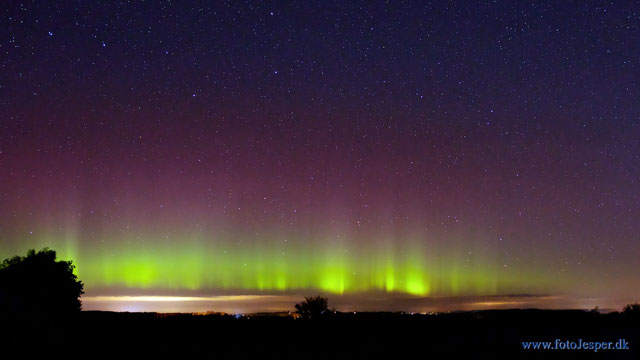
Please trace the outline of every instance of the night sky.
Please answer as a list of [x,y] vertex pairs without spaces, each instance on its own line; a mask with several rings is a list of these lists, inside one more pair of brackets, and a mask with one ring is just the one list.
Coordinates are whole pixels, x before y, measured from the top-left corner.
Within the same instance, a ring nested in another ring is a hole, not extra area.
[[326,294],[331,299],[349,296],[353,306],[374,296],[389,308],[404,309],[407,301],[437,299],[554,299],[548,307],[619,307],[640,297],[640,42],[640,13],[632,2],[433,2],[305,2],[297,5],[277,2],[221,2],[9,1],[0,5],[0,254],[1,258],[48,246],[76,264],[78,277],[85,283],[86,307],[128,309],[124,296],[173,296],[172,300],[242,299],[246,296]]

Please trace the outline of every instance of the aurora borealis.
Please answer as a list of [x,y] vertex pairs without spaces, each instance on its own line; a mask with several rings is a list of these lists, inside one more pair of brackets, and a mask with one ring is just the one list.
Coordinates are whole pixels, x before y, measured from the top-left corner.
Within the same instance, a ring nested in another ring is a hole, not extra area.
[[0,258],[47,246],[75,263],[87,297],[146,296],[203,297],[328,295],[387,299],[386,308],[403,307],[402,299],[529,296],[554,299],[553,306],[620,306],[638,299],[640,254],[640,120],[638,88],[640,53],[640,16],[631,4],[573,3],[454,2],[422,4],[406,2],[326,2],[295,4],[272,2],[214,2],[198,6],[181,2],[130,3],[93,1],[73,3],[4,3],[0,50]]

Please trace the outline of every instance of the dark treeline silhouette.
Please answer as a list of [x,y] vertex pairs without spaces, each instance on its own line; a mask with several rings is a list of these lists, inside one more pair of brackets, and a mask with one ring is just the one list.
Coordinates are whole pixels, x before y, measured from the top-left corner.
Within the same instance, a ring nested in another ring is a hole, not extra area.
[[[293,358],[354,359],[454,358],[452,356],[477,359],[578,358],[635,359],[639,358],[640,330],[640,304],[628,304],[623,311],[603,314],[596,310],[542,310],[530,309],[473,311],[431,314],[415,314],[383,312],[341,312],[328,309],[328,299],[321,296],[309,297],[294,306],[302,320],[283,314],[246,314],[240,317],[222,314],[202,315],[80,311],[80,297],[83,286],[73,273],[72,262],[56,261],[55,251],[45,249],[38,252],[30,250],[25,258],[17,256],[4,261],[0,268],[0,310],[6,317],[0,319],[0,354],[7,354],[16,349],[30,355],[59,353],[66,356],[125,355],[127,350],[142,351],[147,359],[155,354],[167,356],[167,351],[180,352],[180,358],[206,357],[211,358]],[[624,338],[630,346],[629,350],[602,350],[597,354],[583,350],[523,350],[522,341],[557,341],[617,341]]]
[[[52,331],[45,341],[51,345],[80,347],[89,354],[96,350],[118,352],[132,348],[163,353],[169,350],[184,353],[185,358],[204,355],[210,358],[286,358],[363,359],[448,358],[454,355],[472,359],[552,359],[593,358],[594,352],[573,350],[523,351],[521,341],[579,341],[617,341],[624,338],[631,345],[630,350],[600,350],[596,358],[611,359],[637,359],[640,328],[638,321],[621,312],[604,314],[579,310],[498,310],[428,314],[357,312],[337,312],[317,320],[300,320],[291,316],[246,314],[242,317],[220,314],[205,315],[107,312],[85,311],[60,331]],[[75,334],[72,340],[66,336],[70,333]]]

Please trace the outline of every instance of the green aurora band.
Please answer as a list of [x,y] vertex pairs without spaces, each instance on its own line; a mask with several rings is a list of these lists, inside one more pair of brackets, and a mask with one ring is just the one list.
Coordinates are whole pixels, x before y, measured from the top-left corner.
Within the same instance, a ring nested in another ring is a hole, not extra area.
[[489,257],[468,259],[442,249],[429,251],[424,245],[408,242],[400,246],[382,242],[359,249],[340,243],[310,241],[305,245],[270,241],[238,242],[205,240],[202,236],[186,237],[178,242],[151,240],[123,240],[112,242],[104,242],[101,246],[79,247],[76,238],[68,235],[56,239],[47,237],[24,243],[18,248],[2,248],[0,254],[3,258],[16,254],[24,254],[27,248],[49,247],[58,251],[60,259],[73,259],[78,277],[85,283],[86,292],[103,292],[109,289],[140,289],[162,291],[199,291],[203,290],[251,293],[273,293],[303,291],[318,291],[335,294],[349,294],[372,291],[408,294],[418,296],[460,295],[489,295],[522,292],[544,292],[553,287],[553,278],[525,268],[506,268]]

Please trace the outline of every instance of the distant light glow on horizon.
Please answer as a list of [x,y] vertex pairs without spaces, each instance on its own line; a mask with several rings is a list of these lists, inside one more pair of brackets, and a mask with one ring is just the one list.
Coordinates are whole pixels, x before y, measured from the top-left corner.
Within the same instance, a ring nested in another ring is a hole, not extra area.
[[[392,300],[370,294],[364,298],[356,294],[350,296],[338,295],[329,297],[329,305],[339,311],[400,311],[422,313],[474,310],[520,308],[561,309],[576,309],[589,310],[598,305],[601,312],[620,311],[617,303],[603,298],[599,299],[579,298],[553,295],[485,296],[421,297],[394,295]],[[205,296],[82,296],[82,302],[86,310],[165,312],[180,312],[205,313],[212,311],[236,314],[269,311],[295,311],[293,305],[303,299],[302,295],[290,294],[286,295],[227,295]]]
[[83,301],[90,302],[192,302],[196,301],[201,302],[232,301],[242,301],[265,300],[276,298],[278,296],[264,295],[222,295],[218,296],[198,296],[200,297],[192,296],[83,296]]

